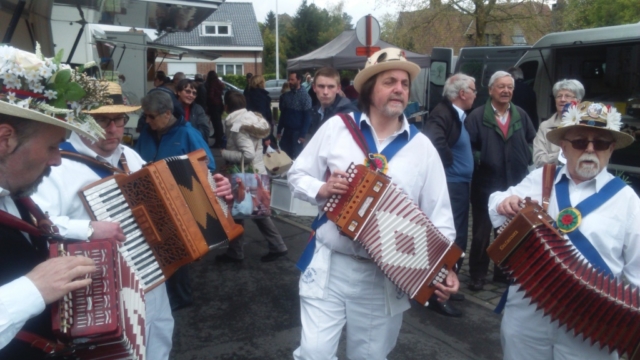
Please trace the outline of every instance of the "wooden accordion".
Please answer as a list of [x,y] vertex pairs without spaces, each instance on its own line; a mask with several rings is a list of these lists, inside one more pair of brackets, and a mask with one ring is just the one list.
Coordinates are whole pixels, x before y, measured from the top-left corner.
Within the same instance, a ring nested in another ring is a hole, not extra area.
[[61,242],[50,247],[51,257],[64,256],[83,256],[91,258],[95,263],[97,271],[91,275],[92,283],[87,287],[71,292],[58,302],[52,305],[52,322],[54,334],[65,344],[75,357],[82,359],[132,359],[141,360],[145,358],[145,306],[143,290],[139,279],[131,269],[118,250],[118,244],[112,238],[87,242]]
[[379,172],[369,170],[366,166],[351,164],[347,170],[349,190],[344,196],[334,195],[326,202],[324,209],[329,220],[335,222],[342,233],[360,243],[389,279],[405,293],[422,304],[426,304],[435,289],[435,284],[444,280],[462,254],[462,250],[444,236],[433,224],[418,206],[414,203],[391,182],[390,178]]
[[553,220],[538,204],[527,201],[526,205],[505,227],[487,251],[492,260],[502,268],[525,291],[525,295],[553,321],[558,320],[560,326],[566,325],[568,331],[573,330],[575,336],[582,335],[584,339],[590,339],[592,345],[597,342],[601,348],[608,346],[610,352],[616,351],[621,355],[626,353],[630,360],[640,360],[640,300],[638,287],[624,284],[620,279],[605,275],[592,267],[581,255],[577,249],[552,226]]
[[210,250],[223,246],[243,233],[243,228],[234,222],[225,202],[214,195],[215,183],[206,166],[207,158],[205,151],[201,149],[186,155],[172,157],[150,164],[129,175],[119,174],[103,179],[80,190],[80,196],[93,220],[119,222],[127,238],[121,251],[130,265],[142,280],[144,291],[149,291],[163,282],[180,267],[200,258]]

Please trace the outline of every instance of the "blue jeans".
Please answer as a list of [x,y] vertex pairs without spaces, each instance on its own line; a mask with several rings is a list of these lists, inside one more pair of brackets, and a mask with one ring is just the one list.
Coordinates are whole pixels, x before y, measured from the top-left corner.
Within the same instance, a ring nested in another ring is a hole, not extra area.
[[[468,226],[470,202],[470,183],[456,182],[449,182],[447,183],[454,221],[454,224],[456,232],[455,244],[459,246],[465,253],[466,251],[468,238]],[[458,262],[458,269],[462,264],[462,257]]]
[[279,143],[280,147],[291,159],[295,159],[299,155],[302,150],[303,146],[304,145],[297,140],[301,137],[301,131],[297,130],[293,130],[285,128]]

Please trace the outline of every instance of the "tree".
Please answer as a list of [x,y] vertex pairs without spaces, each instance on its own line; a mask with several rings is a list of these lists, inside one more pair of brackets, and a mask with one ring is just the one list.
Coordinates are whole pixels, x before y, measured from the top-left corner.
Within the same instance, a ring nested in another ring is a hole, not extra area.
[[562,19],[562,30],[570,30],[610,26],[640,22],[640,1],[634,0],[618,0],[614,1],[608,0],[569,0],[565,1],[559,0],[558,5],[562,4],[561,13],[559,14]]
[[273,11],[269,11],[267,14],[264,24],[265,27],[267,28],[273,33],[275,32],[276,22],[276,17],[274,12]]

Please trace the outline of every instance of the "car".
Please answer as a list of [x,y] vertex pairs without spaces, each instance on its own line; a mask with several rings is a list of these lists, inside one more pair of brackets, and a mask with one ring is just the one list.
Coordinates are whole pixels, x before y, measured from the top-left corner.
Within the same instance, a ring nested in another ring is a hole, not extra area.
[[223,95],[228,91],[230,90],[235,91],[242,93],[244,92],[244,90],[239,88],[236,86],[223,80],[221,80],[225,87],[223,91]]
[[272,101],[278,101],[281,94],[282,87],[285,82],[288,80],[284,79],[273,79],[271,80],[267,80],[265,83],[265,90],[267,90]]

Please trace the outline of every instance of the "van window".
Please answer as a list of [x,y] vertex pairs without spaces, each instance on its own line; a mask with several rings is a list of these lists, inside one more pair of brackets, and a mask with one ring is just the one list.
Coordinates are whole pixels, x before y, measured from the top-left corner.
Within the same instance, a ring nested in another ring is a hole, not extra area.
[[533,89],[535,85],[536,76],[539,64],[538,60],[531,60],[533,61],[528,61],[521,64],[519,66],[523,73],[524,78],[524,82],[528,84]]

